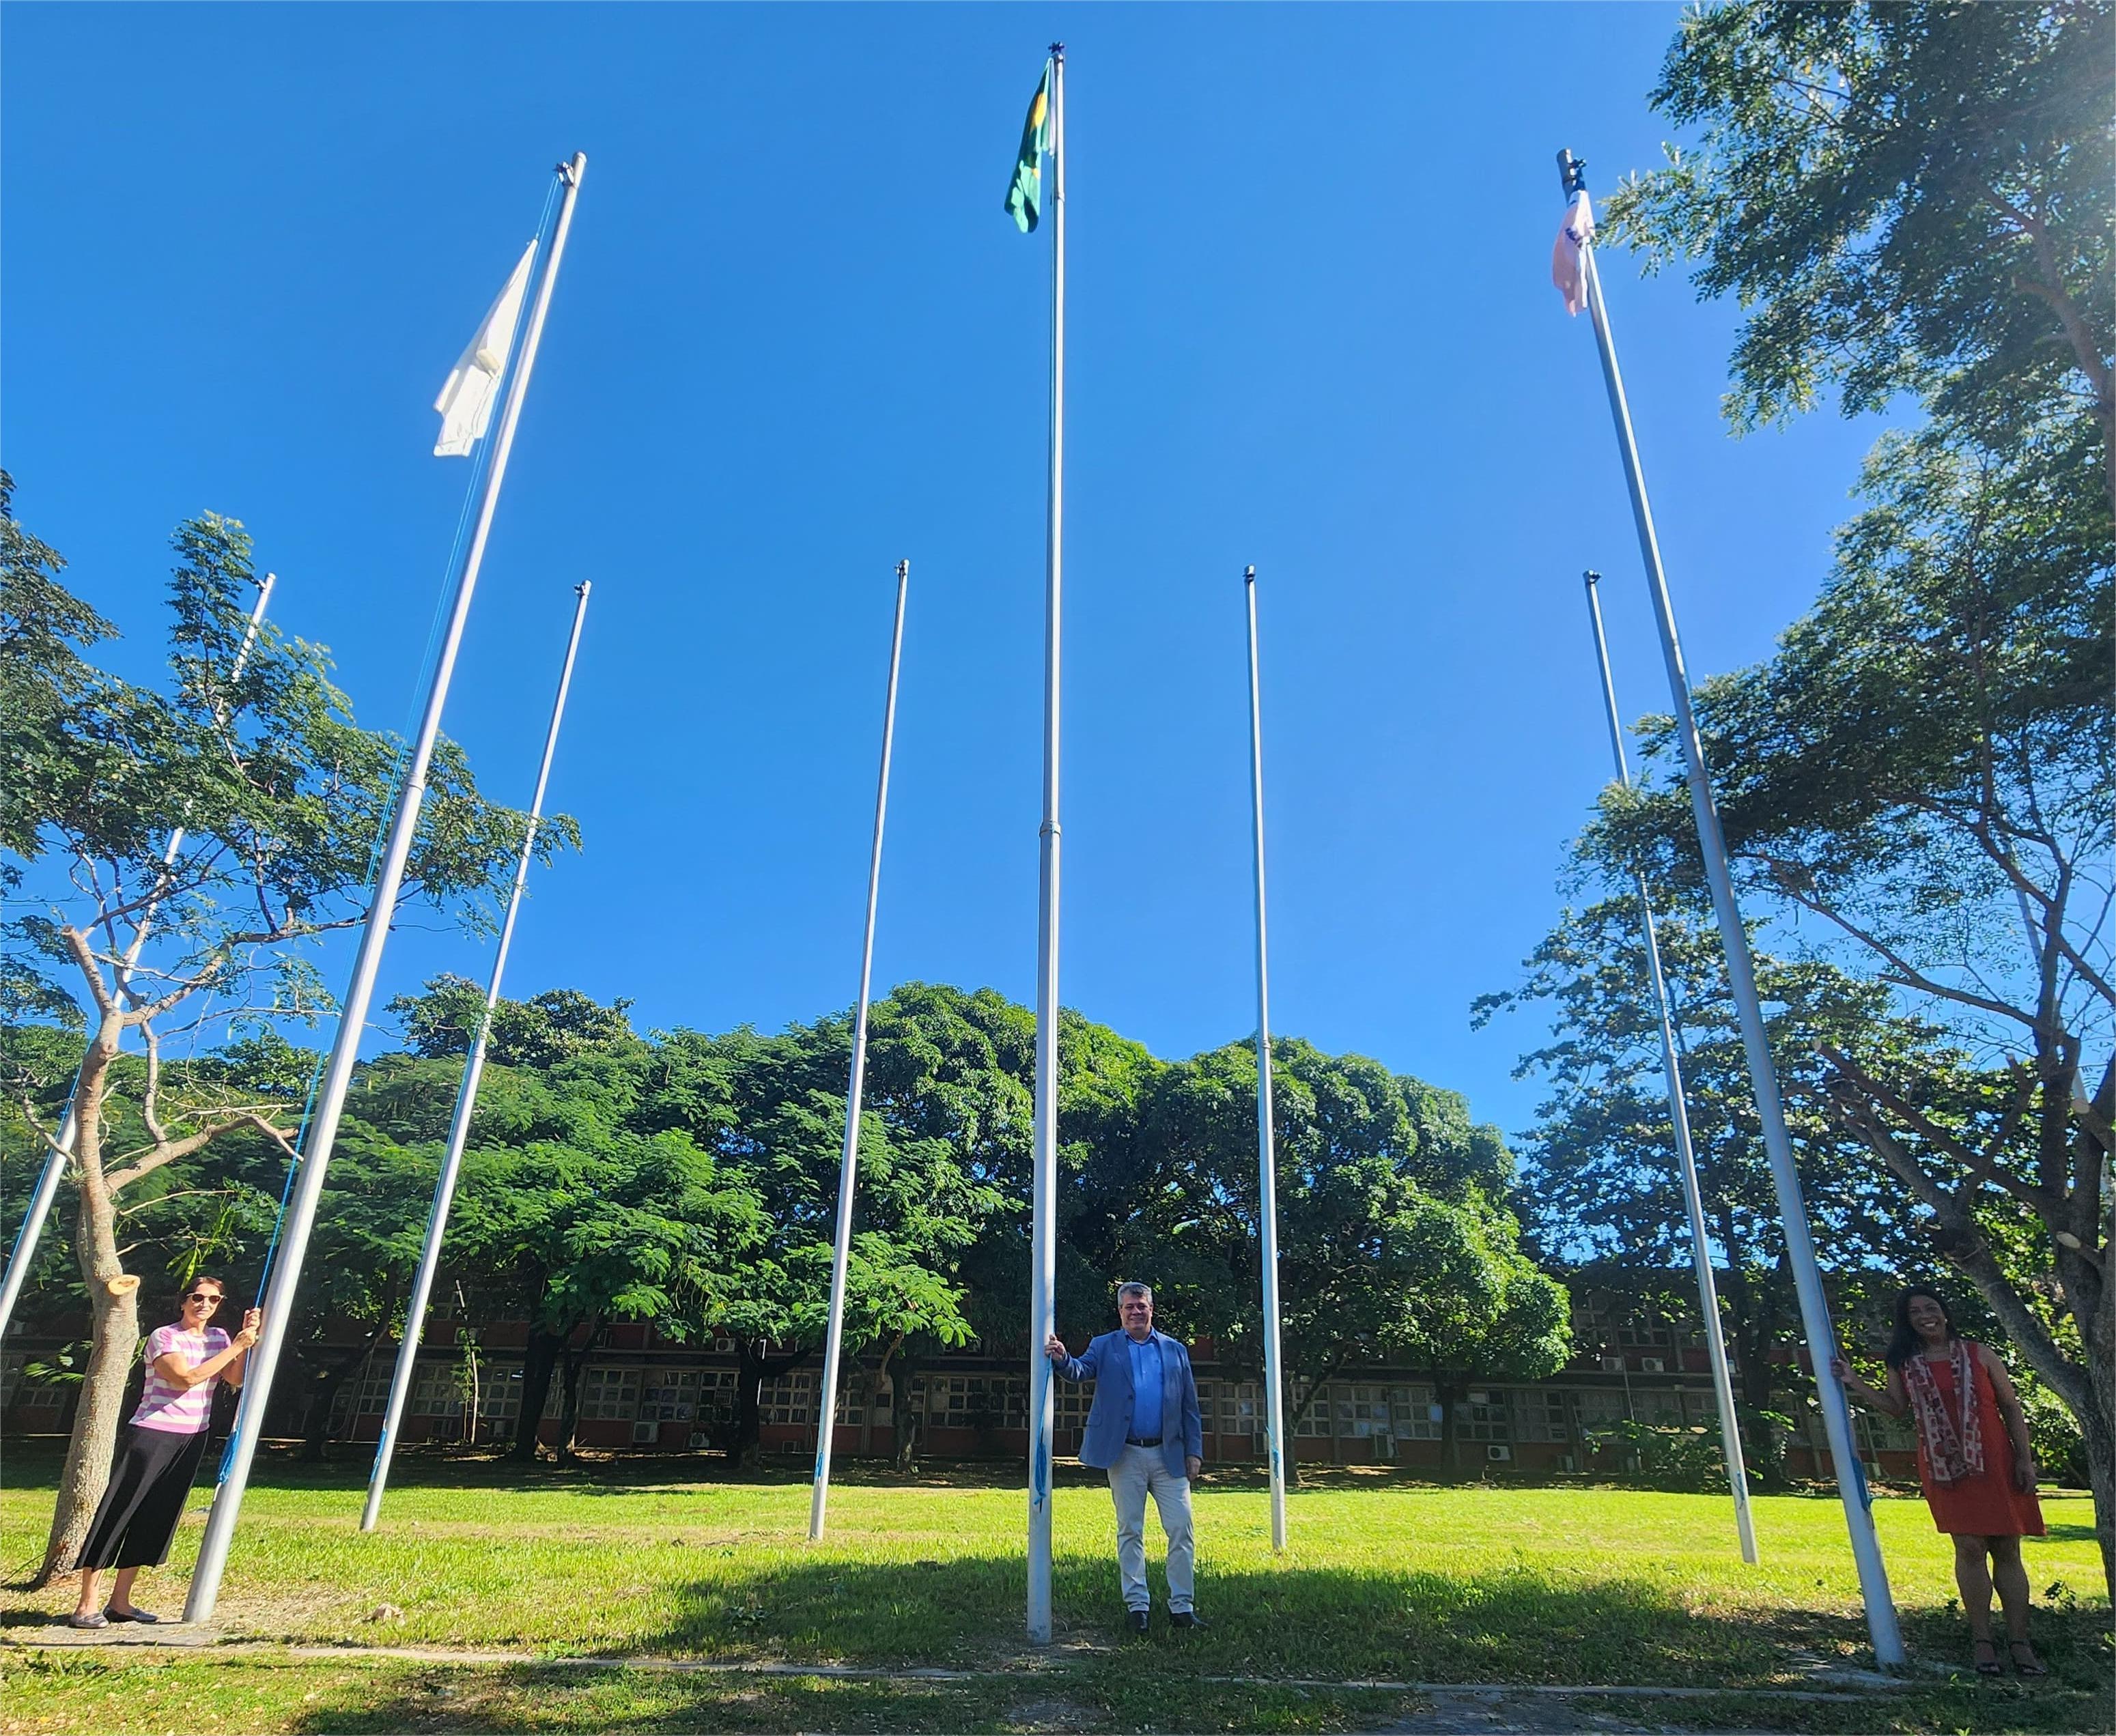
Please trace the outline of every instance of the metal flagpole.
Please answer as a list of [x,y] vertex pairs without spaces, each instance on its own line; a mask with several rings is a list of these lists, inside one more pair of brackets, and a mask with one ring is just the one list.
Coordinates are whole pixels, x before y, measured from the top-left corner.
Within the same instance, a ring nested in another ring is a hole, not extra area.
[[[1817,1391],[1877,1662],[1884,1669],[1902,1667],[1906,1654],[1873,1522],[1842,1387],[1830,1367],[1838,1343],[1812,1242],[1744,929],[1695,719],[1631,422],[1599,281],[1594,247],[1590,240],[1580,247],[1585,284],[1664,659],[1699,839],[1741,1026]],[[1557,154],[1566,197],[1584,188],[1584,165],[1567,150]]]
[[[0,1339],[4,1339],[28,1273],[44,1224],[53,1207],[77,1132],[77,1118],[71,1095],[59,1129],[47,1153],[0,1284]],[[276,574],[269,572],[261,579],[243,639],[232,663],[228,679],[231,686],[240,678],[257,636],[276,581]],[[164,882],[184,843],[186,828],[173,829],[161,859]],[[144,910],[133,944],[136,949],[153,918],[162,893],[159,889]]]
[[[1643,939],[1658,1016],[1671,1121],[1675,1137],[1726,1464],[1743,1559],[1750,1565],[1759,1560],[1732,1389],[1686,1106],[1675,1030],[1646,881],[1642,873],[1635,877]],[[1584,577],[1618,779],[1629,790],[1631,780],[1598,599],[1598,574],[1589,570]]]
[[1255,570],[1251,565],[1244,572],[1248,632],[1258,1000],[1257,1051],[1262,1298],[1264,1319],[1267,1448],[1272,1543],[1275,1551],[1286,1548],[1286,1530],[1283,1454],[1284,1434],[1270,1027],[1268,1008],[1263,774]]
[[557,169],[564,192],[529,325],[514,362],[472,535],[457,577],[450,615],[426,696],[420,728],[407,768],[335,1040],[309,1130],[269,1289],[264,1299],[261,1335],[251,1353],[228,1458],[202,1540],[182,1619],[196,1623],[211,1619],[293,1307],[314,1215],[366,1024],[366,1014],[413,839],[446,696],[585,169],[584,153]]
[[1042,812],[1041,829],[1028,1404],[1028,1528],[1027,1553],[1027,1630],[1031,1643],[1048,1643],[1052,1637],[1051,1467],[1055,1372],[1044,1348],[1054,1330],[1056,1263],[1060,852],[1059,811],[1064,373],[1065,197],[1064,46],[1053,43],[1051,103],[1053,213],[1051,418],[1046,537],[1046,599]]
[[498,942],[482,1013],[460,1084],[405,1323],[360,1526],[364,1532],[375,1530],[397,1439],[412,1380],[427,1307],[487,1054],[492,1022],[531,861],[591,587],[586,581],[576,587],[577,601],[512,888]]
[[872,967],[883,838],[908,580],[908,561],[898,562],[896,598],[886,693],[861,966],[855,1016],[825,1361],[820,1397],[817,1444],[808,1535],[812,1541],[823,1536],[836,1410],[857,1168],[858,1130],[866,1055]]

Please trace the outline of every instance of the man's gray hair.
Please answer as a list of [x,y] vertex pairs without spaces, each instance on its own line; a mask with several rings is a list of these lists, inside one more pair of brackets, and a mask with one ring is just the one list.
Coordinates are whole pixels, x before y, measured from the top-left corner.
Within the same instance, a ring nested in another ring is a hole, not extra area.
[[1136,1295],[1143,1297],[1151,1301],[1152,1295],[1151,1287],[1143,1282],[1131,1281],[1120,1284],[1116,1292],[1117,1298],[1120,1303],[1125,1297]]

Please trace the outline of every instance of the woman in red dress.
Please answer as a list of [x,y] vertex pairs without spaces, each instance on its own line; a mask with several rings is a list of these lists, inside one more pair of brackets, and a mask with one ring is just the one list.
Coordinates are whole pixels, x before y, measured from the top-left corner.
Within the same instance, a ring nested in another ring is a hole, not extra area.
[[1911,1415],[1916,1425],[1919,1476],[1938,1530],[1953,1537],[1956,1579],[1972,1629],[1977,1673],[1993,1676],[2003,1672],[1990,1627],[1994,1583],[2004,1611],[2013,1668],[2024,1677],[2048,1674],[2026,1637],[2031,1590],[2019,1548],[2022,1536],[2045,1534],[2036,1491],[2037,1475],[2024,1413],[2003,1362],[1987,1347],[1958,1335],[1943,1300],[1931,1289],[1912,1286],[1898,1297],[1893,1338],[1884,1357],[1889,1371],[1885,1390],[1877,1390],[1859,1377],[1841,1356],[1833,1364],[1849,1396],[1890,1416]]

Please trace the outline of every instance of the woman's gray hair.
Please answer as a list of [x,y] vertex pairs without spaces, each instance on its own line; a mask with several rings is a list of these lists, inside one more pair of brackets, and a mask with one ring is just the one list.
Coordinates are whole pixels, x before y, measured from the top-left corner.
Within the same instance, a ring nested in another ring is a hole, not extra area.
[[1116,1293],[1120,1303],[1125,1297],[1134,1295],[1144,1297],[1150,1301],[1153,1293],[1149,1285],[1141,1282],[1131,1281],[1120,1284]]

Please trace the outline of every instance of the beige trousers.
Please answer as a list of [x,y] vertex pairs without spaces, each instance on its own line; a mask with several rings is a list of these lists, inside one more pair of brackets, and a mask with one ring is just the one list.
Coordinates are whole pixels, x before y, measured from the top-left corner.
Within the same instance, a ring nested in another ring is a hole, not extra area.
[[1107,1472],[1116,1514],[1118,1565],[1123,1598],[1129,1610],[1140,1611],[1150,1609],[1144,1545],[1145,1504],[1149,1491],[1152,1495],[1167,1541],[1166,1568],[1171,1612],[1187,1612],[1194,1608],[1194,1555],[1192,1505],[1189,1479],[1170,1472],[1161,1449],[1127,1444],[1120,1460]]

